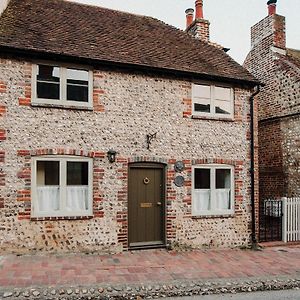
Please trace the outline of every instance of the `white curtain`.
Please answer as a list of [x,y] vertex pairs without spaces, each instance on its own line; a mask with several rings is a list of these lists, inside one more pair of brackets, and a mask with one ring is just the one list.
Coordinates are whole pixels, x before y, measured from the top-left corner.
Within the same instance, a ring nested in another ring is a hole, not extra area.
[[230,197],[230,189],[217,189],[216,192],[216,209],[221,210],[227,210],[231,208]]
[[195,210],[197,212],[205,211],[210,210],[211,206],[210,201],[210,190],[195,190],[194,192]]
[[72,211],[76,211],[87,210],[88,208],[88,187],[86,186],[67,186],[67,193],[66,206],[67,210]]
[[59,186],[44,186],[42,187],[38,187],[37,189],[38,203],[38,210],[41,211],[55,211],[59,210],[59,201],[60,195]]

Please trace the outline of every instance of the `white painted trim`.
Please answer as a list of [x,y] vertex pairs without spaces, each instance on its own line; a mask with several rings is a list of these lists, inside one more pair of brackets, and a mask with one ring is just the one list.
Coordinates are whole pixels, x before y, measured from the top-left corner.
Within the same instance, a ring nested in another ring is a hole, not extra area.
[[[32,180],[31,191],[32,195],[31,208],[31,217],[74,217],[89,216],[93,216],[93,158],[87,158],[70,156],[48,155],[46,156],[38,156],[32,158],[31,167],[31,176]],[[40,212],[35,208],[38,207],[37,198],[37,185],[36,183],[37,179],[36,175],[37,165],[37,161],[58,161],[60,165],[60,201],[61,209],[54,213]],[[66,205],[66,175],[66,164],[68,161],[83,162],[88,162],[88,183],[89,181],[88,190],[88,210],[84,211],[76,211],[70,212],[65,209]]]
[[[46,105],[51,105],[61,107],[67,107],[93,108],[93,72],[90,67],[85,66],[71,65],[61,64],[50,62],[45,62],[41,61],[36,63],[32,65],[32,104],[37,105],[41,105],[45,104]],[[59,67],[60,71],[60,99],[57,100],[53,99],[49,99],[37,98],[37,79],[36,81],[37,73],[37,68],[39,64],[42,64]],[[66,99],[67,97],[66,93],[67,89],[67,81],[66,76],[67,68],[69,68],[88,71],[88,102],[72,101]]]
[[[204,164],[202,165],[196,165],[192,166],[192,216],[202,216],[219,215],[223,215],[234,214],[235,198],[235,189],[234,168],[232,165],[212,164]],[[210,174],[211,192],[211,205],[212,209],[210,210],[201,211],[201,212],[195,210],[195,202],[193,201],[195,188],[194,187],[194,181],[195,169],[207,169],[211,170]],[[231,197],[230,201],[231,205],[231,208],[226,210],[218,210],[213,208],[216,207],[216,202],[215,204],[216,199],[215,194],[216,189],[215,186],[215,178],[216,170],[218,169],[229,169],[231,172],[231,179],[230,177],[231,183],[231,189],[230,187],[231,193]]]
[[[234,90],[231,86],[220,84],[203,83],[205,82],[201,83],[193,83],[192,86],[192,115],[197,116],[209,117],[218,118],[233,119],[234,117]],[[211,96],[210,100],[210,110],[212,111],[208,112],[210,113],[204,112],[195,111],[194,107],[195,101],[195,97],[194,95],[195,87],[199,85],[211,86],[210,87],[210,91]],[[215,113],[215,88],[217,87],[230,88],[230,114],[227,114]]]

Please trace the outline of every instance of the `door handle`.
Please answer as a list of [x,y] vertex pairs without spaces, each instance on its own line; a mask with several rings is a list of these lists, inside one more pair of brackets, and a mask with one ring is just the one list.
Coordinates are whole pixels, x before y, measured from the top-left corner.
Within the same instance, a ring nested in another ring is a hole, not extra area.
[[162,202],[157,202],[157,205],[160,206],[162,205]]

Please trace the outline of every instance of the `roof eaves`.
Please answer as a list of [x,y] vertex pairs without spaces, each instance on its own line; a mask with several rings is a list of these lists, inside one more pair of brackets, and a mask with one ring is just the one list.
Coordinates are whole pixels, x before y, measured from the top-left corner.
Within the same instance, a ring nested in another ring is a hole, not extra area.
[[179,76],[205,80],[210,80],[227,83],[234,83],[238,84],[245,85],[252,87],[263,84],[258,80],[253,80],[241,79],[229,77],[214,75],[206,73],[200,73],[184,70],[168,68],[159,67],[155,67],[142,64],[126,63],[119,61],[93,59],[85,57],[74,56],[66,54],[60,53],[56,53],[44,51],[40,51],[35,49],[23,49],[0,45],[0,53],[8,55],[19,56],[29,59],[45,59],[62,61],[66,62],[82,64],[86,64],[96,66],[98,65],[110,67],[119,67],[125,69],[131,69],[155,72]]

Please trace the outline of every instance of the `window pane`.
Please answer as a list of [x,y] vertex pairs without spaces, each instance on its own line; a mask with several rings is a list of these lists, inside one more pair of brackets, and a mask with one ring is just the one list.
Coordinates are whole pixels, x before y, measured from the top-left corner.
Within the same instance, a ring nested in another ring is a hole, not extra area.
[[211,87],[206,85],[194,85],[193,88],[193,96],[198,98],[198,97],[202,98],[206,98],[210,99],[211,97]]
[[198,102],[196,103],[194,103],[194,111],[199,112],[208,112],[209,114],[210,110],[210,106],[211,107],[210,103],[210,99],[195,99],[195,102]]
[[88,210],[89,206],[88,199],[88,186],[76,186],[72,185],[74,186],[68,186],[67,189],[67,193],[66,206],[67,210],[72,211],[77,211]]
[[231,188],[231,170],[229,169],[216,169],[216,188],[218,189]]
[[219,87],[215,87],[215,99],[221,100],[225,100],[230,101],[231,97],[231,89],[229,88]]
[[231,190],[229,189],[223,189],[225,190],[218,189],[220,190],[216,190],[216,209],[221,210],[227,210],[231,208],[231,195],[230,197]]
[[67,89],[67,100],[72,101],[88,102],[88,87],[83,86],[79,86],[73,85],[68,84]]
[[59,184],[59,162],[57,161],[38,161],[37,164],[37,185],[40,186],[56,185],[57,187]]
[[216,169],[216,208],[220,210],[227,210],[231,208],[231,170],[229,169]]
[[206,211],[211,209],[211,194],[210,190],[196,190],[193,195],[193,200],[196,213],[197,212]]
[[230,114],[231,112],[231,102],[227,101],[225,101],[215,100],[215,113],[222,114]]
[[67,185],[88,185],[88,162],[67,162]]
[[67,100],[72,101],[88,102],[88,86],[89,72],[84,70],[68,69],[67,70]]
[[202,169],[196,168],[194,174],[194,188],[197,189],[210,189],[210,169]]
[[40,65],[38,65],[37,80],[37,98],[50,99],[59,100],[60,98],[60,77],[59,68],[54,66]]
[[38,161],[37,164],[37,206],[38,204],[37,210],[43,212],[56,211],[60,209],[59,204],[60,195],[59,178],[59,161]]

